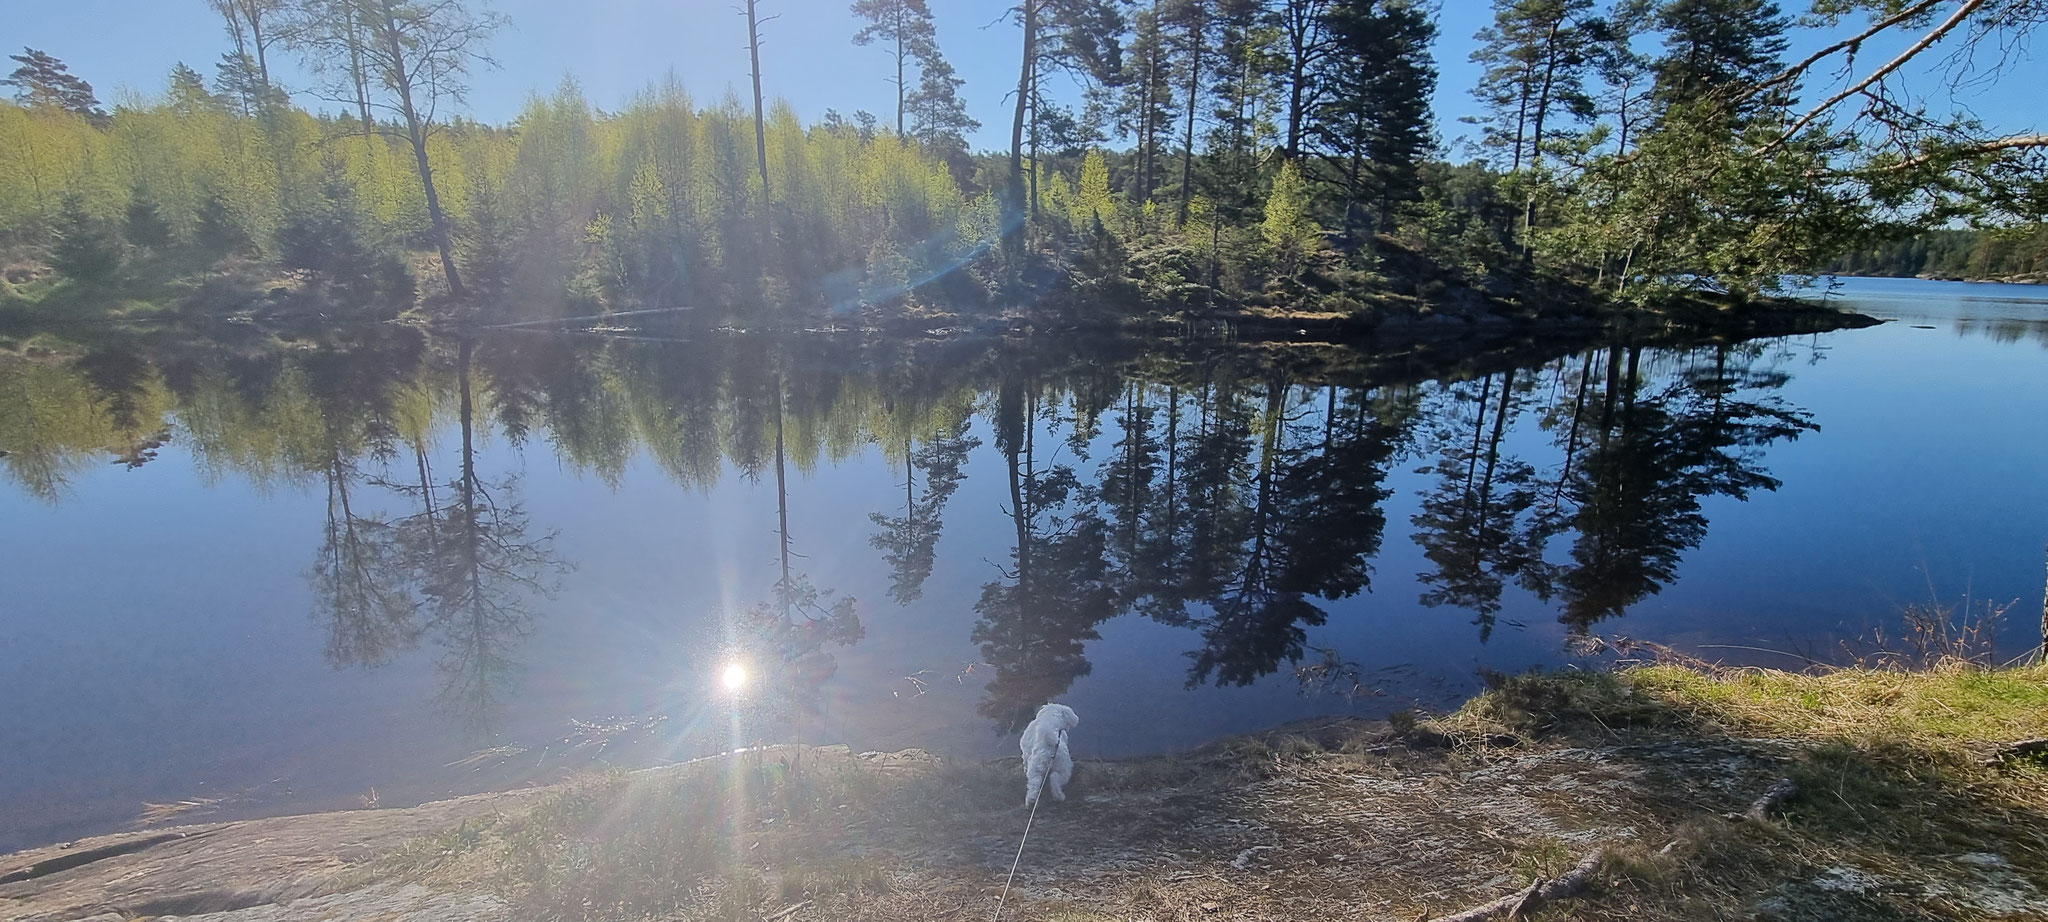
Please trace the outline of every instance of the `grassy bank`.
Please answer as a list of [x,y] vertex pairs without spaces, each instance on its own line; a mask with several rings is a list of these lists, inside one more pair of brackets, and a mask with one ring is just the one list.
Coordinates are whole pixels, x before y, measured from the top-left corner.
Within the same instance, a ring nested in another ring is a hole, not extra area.
[[1844,669],[1807,673],[1672,664],[1505,679],[1441,723],[1453,736],[1468,740],[1506,733],[1586,745],[1623,746],[1681,742],[1725,746],[1776,766],[1799,790],[1764,823],[1733,821],[1711,814],[1682,819],[1666,842],[1647,838],[1611,851],[1598,895],[1570,911],[1571,918],[1721,917],[1709,907],[1749,907],[1763,918],[1808,919],[2038,918],[2048,907],[2048,772],[2027,741],[2048,737],[2048,667],[1994,670],[1953,663],[1922,671]]

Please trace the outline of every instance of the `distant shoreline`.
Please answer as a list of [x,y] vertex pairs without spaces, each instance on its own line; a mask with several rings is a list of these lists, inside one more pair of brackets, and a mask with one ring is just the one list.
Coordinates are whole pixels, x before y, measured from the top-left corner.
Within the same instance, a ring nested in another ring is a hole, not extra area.
[[1849,278],[1891,280],[1912,280],[1990,284],[2048,285],[2048,275],[2018,275],[1997,277],[1941,276],[1930,274],[1906,275],[1882,275],[1845,272],[1832,272],[1826,274],[1839,278]]

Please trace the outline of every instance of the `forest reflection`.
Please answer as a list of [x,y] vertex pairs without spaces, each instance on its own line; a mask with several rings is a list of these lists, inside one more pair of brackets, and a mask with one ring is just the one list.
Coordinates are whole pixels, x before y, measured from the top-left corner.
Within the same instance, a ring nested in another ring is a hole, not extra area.
[[571,570],[548,527],[528,521],[520,481],[483,457],[497,451],[544,452],[621,490],[631,461],[644,453],[680,487],[708,491],[730,476],[775,483],[777,577],[756,602],[722,616],[791,715],[813,717],[837,648],[866,634],[854,599],[814,585],[803,565],[802,536],[790,534],[791,480],[875,454],[891,473],[860,532],[888,571],[890,601],[918,603],[939,560],[951,500],[969,474],[997,479],[1008,558],[990,563],[969,638],[992,671],[978,711],[1005,728],[1091,671],[1087,650],[1105,621],[1129,615],[1188,630],[1186,685],[1247,685],[1278,673],[1325,685],[1348,668],[1341,653],[1310,644],[1331,604],[1371,590],[1402,468],[1424,474],[1405,528],[1422,555],[1420,604],[1469,614],[1483,640],[1495,630],[1510,588],[1550,604],[1571,631],[1586,631],[1674,582],[1682,557],[1707,535],[1703,500],[1776,488],[1761,461],[1765,447],[1816,428],[1808,414],[1783,402],[1773,342],[1683,347],[1622,339],[1569,349],[1506,343],[1460,354],[1381,355],[1331,347],[1056,347],[987,340],[869,343],[820,337],[660,343],[523,333],[457,341],[386,327],[318,347],[137,338],[92,344],[67,360],[0,358],[0,463],[19,490],[61,504],[92,464],[149,465],[168,441],[210,478],[240,476],[267,487],[324,490],[326,513],[308,578],[336,668],[374,668],[428,644],[436,651],[443,708],[481,736],[515,693],[523,645]]

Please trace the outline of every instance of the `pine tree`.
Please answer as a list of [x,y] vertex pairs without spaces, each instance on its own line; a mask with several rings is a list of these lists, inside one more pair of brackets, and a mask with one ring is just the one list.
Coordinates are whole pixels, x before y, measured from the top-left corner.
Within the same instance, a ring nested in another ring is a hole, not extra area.
[[1117,112],[1119,131],[1135,140],[1137,164],[1132,176],[1131,198],[1137,202],[1149,201],[1155,189],[1164,141],[1170,131],[1173,97],[1169,68],[1169,52],[1159,22],[1158,0],[1154,0],[1152,7],[1138,12],[1134,18],[1131,43],[1124,57],[1125,66]]
[[931,14],[925,0],[854,0],[852,13],[867,23],[854,36],[853,43],[864,46],[879,43],[892,58],[895,73],[890,82],[896,87],[896,130],[899,135],[906,134],[906,109],[911,92],[907,69],[910,59],[926,60],[936,55],[936,37]]
[[1418,170],[1433,142],[1430,100],[1437,74],[1430,50],[1436,27],[1427,12],[1411,0],[1344,0],[1333,4],[1327,24],[1333,45],[1318,79],[1325,91],[1310,133],[1342,200],[1345,233],[1355,241],[1374,230],[1393,231],[1403,208],[1421,197]]
[[180,117],[189,119],[212,109],[216,104],[216,98],[207,90],[203,75],[181,62],[174,67],[170,77],[170,103]]
[[1774,101],[1768,98],[1752,99],[1739,106],[1735,101],[1741,90],[1765,80],[1779,69],[1789,42],[1785,34],[1791,23],[1773,0],[1670,0],[1655,12],[1655,23],[1665,34],[1664,54],[1655,64],[1656,83],[1653,97],[1662,110],[1683,104],[1708,102],[1728,108],[1728,115],[1739,116]]
[[[1122,69],[1119,37],[1123,32],[1122,17],[1110,0],[1024,0],[1015,11],[1023,28],[1023,46],[1013,114],[1009,175],[1004,195],[1010,226],[1017,226],[1027,206],[1035,214],[1039,206],[1037,193],[1039,122],[1048,109],[1042,93],[1043,77],[1050,71],[1062,71],[1093,84],[1113,84]],[[1031,170],[1025,170],[1027,125],[1029,130]],[[1031,186],[1028,195],[1025,186],[1028,175]]]
[[1592,103],[1583,83],[1593,57],[1587,21],[1592,0],[1495,0],[1495,22],[1477,34],[1482,46],[1473,52],[1472,60],[1485,68],[1480,84],[1472,93],[1490,113],[1482,122],[1486,146],[1506,150],[1510,172],[1540,161],[1546,128],[1554,130],[1553,118],[1559,109],[1577,118],[1591,115]]
[[24,48],[24,54],[8,56],[20,65],[0,84],[16,87],[15,100],[31,108],[41,107],[61,110],[97,120],[107,118],[90,84],[69,72],[68,66],[49,54],[33,48]]
[[981,123],[969,115],[964,101],[958,93],[963,82],[949,63],[935,54],[920,65],[919,86],[907,101],[912,117],[910,136],[947,162],[957,181],[965,183],[972,175],[973,163],[968,151],[966,135],[980,128]]
[[1203,80],[1207,65],[1203,59],[1209,48],[1213,22],[1208,0],[1168,0],[1169,5],[1160,12],[1162,28],[1171,34],[1176,57],[1175,75],[1181,106],[1184,111],[1184,123],[1181,129],[1181,159],[1177,214],[1177,221],[1184,225],[1188,222],[1194,194],[1193,175],[1196,118],[1203,90]]
[[1255,201],[1260,185],[1260,150],[1276,134],[1269,117],[1277,101],[1275,79],[1284,66],[1279,47],[1280,25],[1262,3],[1251,0],[1218,0],[1214,16],[1217,47],[1212,59],[1210,131],[1205,156],[1207,169],[1205,194],[1217,203],[1224,219],[1234,225],[1246,223],[1256,214]]

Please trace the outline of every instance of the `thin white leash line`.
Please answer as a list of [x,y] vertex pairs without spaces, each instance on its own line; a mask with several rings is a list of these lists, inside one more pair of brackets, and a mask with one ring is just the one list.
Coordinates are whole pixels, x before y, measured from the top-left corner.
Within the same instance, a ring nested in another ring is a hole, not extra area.
[[[1032,806],[1023,835],[1020,839],[1020,844],[999,899],[992,922],[998,922],[1010,888],[1021,861],[1021,857],[1025,848],[1038,805],[1043,799],[1043,786],[1039,796],[1033,799]],[[1052,766],[1049,761],[1041,778],[1041,785],[1048,781]],[[1066,748],[1066,730],[1061,730],[1060,734],[1061,748]]]

